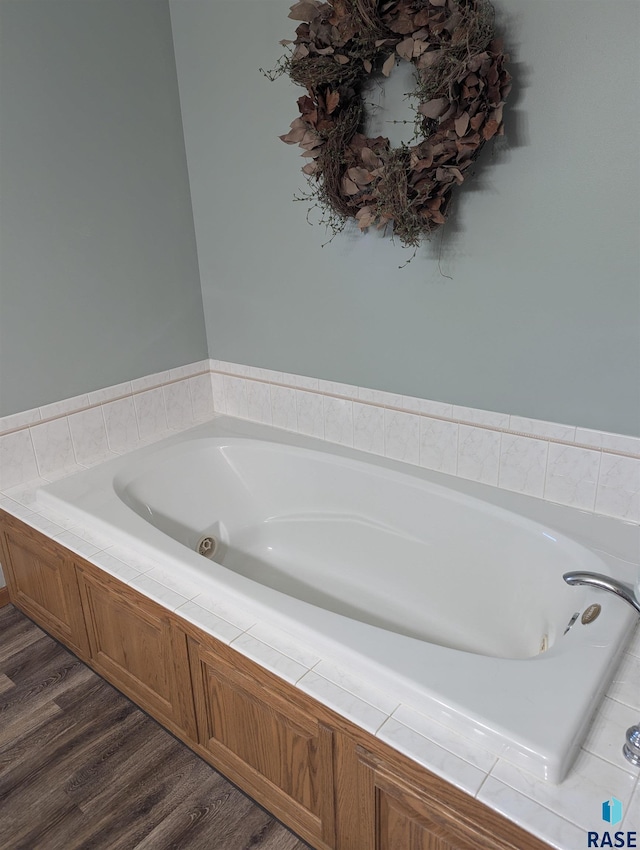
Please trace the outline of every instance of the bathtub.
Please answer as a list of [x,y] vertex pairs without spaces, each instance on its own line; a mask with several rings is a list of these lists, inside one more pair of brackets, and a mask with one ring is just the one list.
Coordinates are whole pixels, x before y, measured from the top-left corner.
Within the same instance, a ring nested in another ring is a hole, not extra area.
[[[569,587],[561,577],[569,569],[621,574],[624,563],[583,545],[559,528],[528,517],[537,501],[502,492],[495,504],[497,490],[273,428],[220,416],[210,422],[39,489],[38,501],[148,556],[173,575],[293,635],[326,658],[334,660],[397,695],[398,699],[508,760],[552,782],[560,782],[571,765],[636,619],[633,610],[615,597],[587,587]],[[598,618],[584,625],[581,614],[595,603],[602,607]]]

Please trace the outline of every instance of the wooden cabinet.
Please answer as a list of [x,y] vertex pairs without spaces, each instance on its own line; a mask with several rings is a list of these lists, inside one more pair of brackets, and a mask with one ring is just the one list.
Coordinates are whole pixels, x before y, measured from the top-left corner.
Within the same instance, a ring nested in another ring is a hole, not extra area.
[[413,766],[409,766],[407,771],[398,772],[398,765],[357,745],[355,749],[357,786],[360,803],[358,811],[359,825],[352,849],[365,847],[375,850],[483,850],[522,850],[527,847],[545,846],[533,839],[524,841],[522,832],[489,809],[430,773],[422,771],[422,777],[412,777]]
[[87,628],[89,647],[89,662],[94,669],[173,731],[184,732],[191,740],[196,738],[195,719],[188,663],[186,637],[165,609],[112,579],[99,577],[92,572],[78,568],[78,581]]
[[549,850],[547,845],[297,689],[173,613],[0,510],[2,561],[12,602],[168,728],[213,765],[318,850]]
[[2,565],[7,581],[11,601],[21,610],[83,659],[87,659],[88,645],[73,561],[68,552],[45,538],[30,527],[4,514],[0,525],[2,544]]
[[190,653],[200,743],[214,765],[316,848],[334,848],[332,729],[303,708],[302,701],[281,693],[271,677],[257,672],[253,664],[221,644],[215,651],[191,640]]

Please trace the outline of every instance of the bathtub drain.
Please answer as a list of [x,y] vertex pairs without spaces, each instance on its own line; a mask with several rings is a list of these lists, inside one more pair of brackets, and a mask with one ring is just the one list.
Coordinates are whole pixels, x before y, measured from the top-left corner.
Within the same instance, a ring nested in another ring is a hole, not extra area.
[[205,536],[200,539],[196,547],[196,551],[203,556],[210,559],[214,556],[217,546],[217,542],[215,538],[210,536]]

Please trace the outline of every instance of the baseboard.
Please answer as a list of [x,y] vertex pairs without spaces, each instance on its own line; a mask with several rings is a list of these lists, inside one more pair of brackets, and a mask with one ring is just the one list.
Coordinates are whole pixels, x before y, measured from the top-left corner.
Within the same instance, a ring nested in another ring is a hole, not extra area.
[[0,587],[0,608],[10,603],[8,587],[4,587]]

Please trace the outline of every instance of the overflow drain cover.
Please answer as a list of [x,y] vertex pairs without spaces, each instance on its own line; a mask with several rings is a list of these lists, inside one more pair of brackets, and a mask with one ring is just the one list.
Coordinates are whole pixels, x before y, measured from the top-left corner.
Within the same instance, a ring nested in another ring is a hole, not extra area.
[[598,617],[601,612],[601,605],[597,603],[588,606],[583,613],[581,619],[582,624],[588,624],[594,621]]

